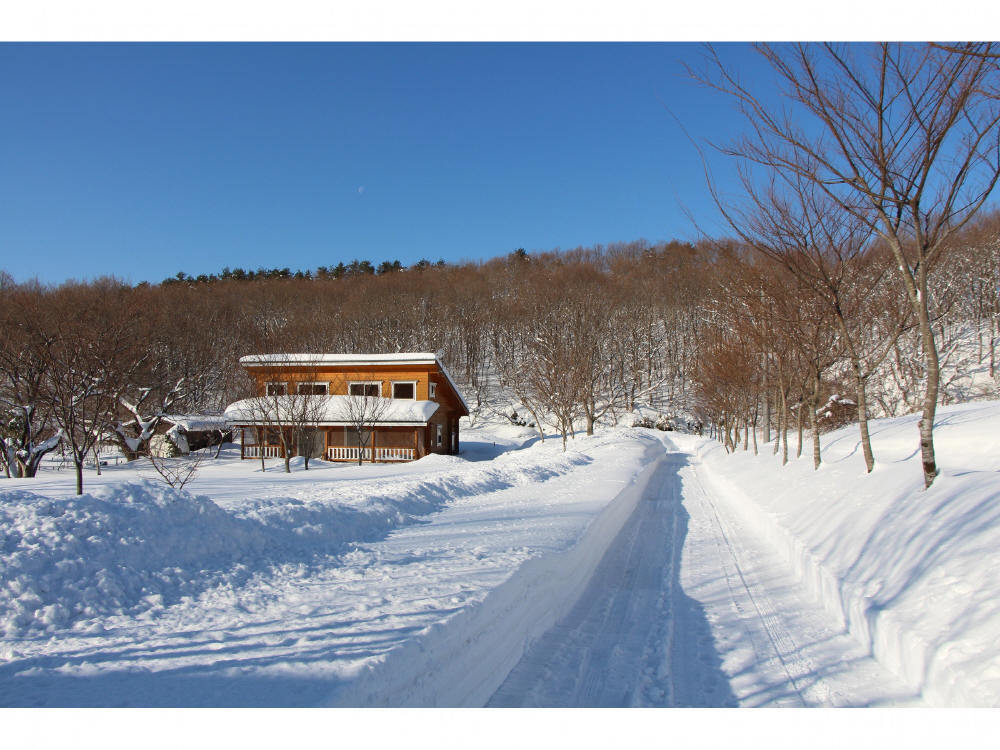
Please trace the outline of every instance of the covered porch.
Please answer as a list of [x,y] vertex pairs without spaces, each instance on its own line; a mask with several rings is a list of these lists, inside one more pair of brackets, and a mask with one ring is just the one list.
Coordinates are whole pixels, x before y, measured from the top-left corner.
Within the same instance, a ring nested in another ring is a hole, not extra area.
[[425,427],[380,427],[362,431],[360,435],[357,430],[350,427],[332,427],[325,430],[325,446],[324,459],[331,461],[394,462],[415,460],[425,455],[423,438]]
[[335,462],[402,462],[415,460],[426,455],[425,442],[426,427],[380,427],[364,431],[360,434],[353,428],[341,426],[321,427],[301,432],[298,441],[289,428],[260,428],[252,426],[241,426],[241,459],[285,458],[285,448],[278,430],[284,431],[285,442],[290,448],[292,456],[308,454],[311,458],[319,458]]

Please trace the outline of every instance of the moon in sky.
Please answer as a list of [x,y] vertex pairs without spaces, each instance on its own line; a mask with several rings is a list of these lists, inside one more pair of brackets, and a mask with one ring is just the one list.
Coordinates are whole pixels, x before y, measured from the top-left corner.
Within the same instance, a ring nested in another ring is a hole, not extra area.
[[365,186],[362,185],[357,188],[357,192],[360,194],[364,193],[365,191]]

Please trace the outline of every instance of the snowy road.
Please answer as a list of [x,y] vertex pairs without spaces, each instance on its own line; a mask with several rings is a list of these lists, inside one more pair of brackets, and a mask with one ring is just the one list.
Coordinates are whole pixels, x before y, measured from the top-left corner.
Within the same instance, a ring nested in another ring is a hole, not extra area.
[[489,701],[492,706],[834,706],[920,705],[916,698],[806,596],[783,560],[750,537],[722,498],[707,490],[699,475],[706,469],[668,443],[668,458],[635,513],[610,548],[581,599],[567,617],[535,642]]

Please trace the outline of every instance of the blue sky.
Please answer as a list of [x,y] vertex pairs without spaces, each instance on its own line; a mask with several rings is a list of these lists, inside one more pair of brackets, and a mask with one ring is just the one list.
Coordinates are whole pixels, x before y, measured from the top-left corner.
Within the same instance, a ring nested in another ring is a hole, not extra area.
[[[113,274],[131,281],[158,281],[177,272],[210,273],[227,266],[312,268],[348,260],[486,259],[524,246],[528,251],[639,239],[694,239],[698,234],[682,207],[686,206],[712,229],[714,215],[696,152],[670,115],[668,107],[698,136],[725,139],[741,127],[727,100],[689,82],[680,62],[697,62],[702,51],[698,44],[0,44],[0,266],[19,280],[38,277],[43,283]],[[723,55],[750,78],[762,75],[762,65],[745,45],[723,46]]]

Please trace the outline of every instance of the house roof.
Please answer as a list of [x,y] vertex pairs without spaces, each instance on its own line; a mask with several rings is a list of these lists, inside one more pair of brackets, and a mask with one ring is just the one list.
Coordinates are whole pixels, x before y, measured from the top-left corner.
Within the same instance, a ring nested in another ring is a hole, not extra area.
[[184,414],[180,415],[165,415],[162,420],[173,424],[188,432],[208,431],[227,428],[227,421],[225,415],[221,414]]
[[[359,397],[353,396],[334,395],[330,396],[282,396],[245,399],[229,405],[224,415],[229,424],[259,424],[263,422],[285,423],[294,421],[293,415],[302,403],[301,399],[307,399],[312,413],[310,421],[321,426],[349,426],[357,423],[350,417],[352,404],[356,404]],[[425,426],[440,406],[436,402],[368,397],[363,397],[373,404],[375,411],[382,410],[373,424],[388,426]]]
[[240,357],[240,364],[245,367],[263,366],[272,367],[331,366],[420,365],[432,365],[436,364],[467,413],[469,408],[462,394],[447,369],[434,352],[404,352],[399,353],[281,353],[250,355]]
[[391,364],[433,364],[438,361],[435,353],[417,352],[407,353],[380,353],[376,354],[364,353],[282,353],[241,356],[240,363],[245,366],[277,365],[282,366],[321,365],[368,365]]

